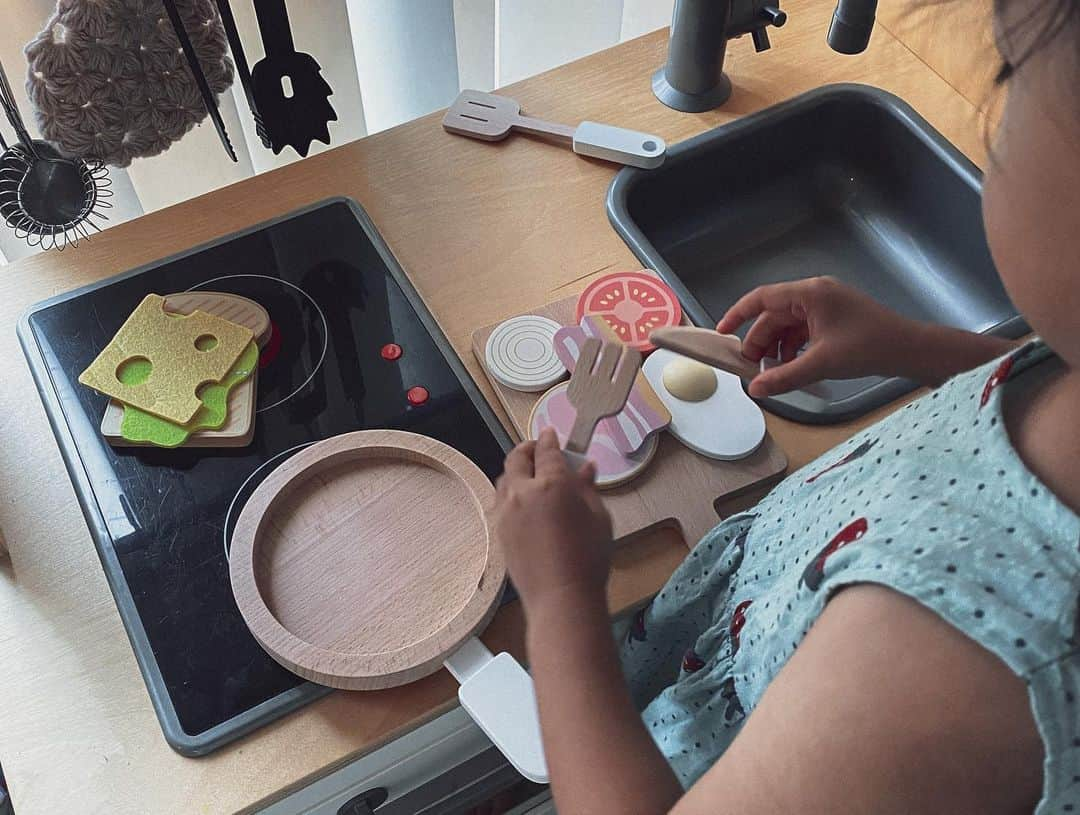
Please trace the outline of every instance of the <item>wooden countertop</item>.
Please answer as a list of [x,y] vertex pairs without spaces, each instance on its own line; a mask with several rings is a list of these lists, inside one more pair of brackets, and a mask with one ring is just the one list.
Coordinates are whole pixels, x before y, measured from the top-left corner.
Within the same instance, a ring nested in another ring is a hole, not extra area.
[[[608,224],[602,201],[615,168],[524,137],[490,145],[444,134],[435,114],[111,229],[76,250],[40,255],[0,270],[0,363],[5,371],[0,397],[0,524],[11,551],[11,563],[0,568],[0,644],[0,759],[19,815],[68,812],[183,814],[250,810],[308,782],[450,707],[456,687],[446,672],[389,692],[333,694],[203,759],[182,758],[166,745],[16,338],[14,327],[25,307],[52,295],[104,278],[326,197],[352,196],[366,208],[485,394],[493,397],[469,349],[473,329],[577,291],[601,271],[640,266]],[[982,125],[977,109],[880,23],[867,53],[853,58],[834,54],[824,42],[833,3],[822,0],[789,0],[789,25],[772,33],[773,50],[755,55],[747,38],[731,45],[728,66],[736,92],[721,112],[682,115],[659,104],[650,93],[649,75],[666,57],[666,31],[648,35],[510,87],[525,109],[558,121],[598,120],[656,133],[672,143],[827,82],[852,81],[877,85],[901,96],[978,163],[983,159]],[[623,608],[655,592],[686,551],[675,532],[661,531],[640,537],[622,550],[611,585],[612,608]],[[769,416],[769,428],[796,468],[875,418],[828,428],[803,427]],[[493,649],[523,652],[520,607],[514,602],[501,610],[484,638]]]

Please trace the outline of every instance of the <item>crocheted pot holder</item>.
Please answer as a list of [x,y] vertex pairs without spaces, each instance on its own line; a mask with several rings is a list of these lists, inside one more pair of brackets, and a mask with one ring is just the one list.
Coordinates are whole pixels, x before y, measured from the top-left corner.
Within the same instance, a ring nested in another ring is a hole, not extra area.
[[[157,0],[59,0],[55,13],[25,50],[29,65],[27,88],[43,136],[68,154],[124,167],[134,159],[160,154],[208,115],[163,5]],[[227,40],[213,0],[177,0],[177,5],[208,82],[215,95],[227,90],[233,80],[233,66],[227,54]]]

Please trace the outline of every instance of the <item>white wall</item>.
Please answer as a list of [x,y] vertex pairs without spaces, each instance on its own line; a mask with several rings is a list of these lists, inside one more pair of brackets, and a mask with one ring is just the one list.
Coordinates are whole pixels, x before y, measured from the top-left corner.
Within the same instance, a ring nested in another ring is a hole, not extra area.
[[454,18],[460,89],[490,90],[496,87],[495,75],[496,49],[495,25],[497,0],[454,0]]
[[363,94],[363,108],[371,133],[426,114],[447,105],[458,92],[458,63],[455,39],[453,0],[412,0],[408,2],[387,2],[383,0],[346,0],[356,68]]
[[621,41],[631,39],[669,25],[671,21],[674,4],[674,0],[623,0],[623,17],[620,37]]
[[547,0],[541,3],[530,0],[497,0],[499,44],[496,85],[509,84],[618,43],[622,22],[623,0],[592,0],[588,3],[577,0]]

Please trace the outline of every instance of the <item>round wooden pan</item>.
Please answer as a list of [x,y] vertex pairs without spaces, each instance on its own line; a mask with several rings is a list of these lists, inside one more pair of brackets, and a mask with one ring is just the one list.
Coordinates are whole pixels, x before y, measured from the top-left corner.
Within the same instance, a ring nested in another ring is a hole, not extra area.
[[401,431],[373,430],[340,435],[315,444],[286,461],[257,488],[242,511],[232,536],[230,577],[237,604],[252,633],[271,656],[293,672],[320,684],[355,690],[387,688],[413,681],[438,670],[446,657],[487,624],[497,608],[505,577],[505,562],[492,532],[493,487],[482,471],[463,454],[434,439]]

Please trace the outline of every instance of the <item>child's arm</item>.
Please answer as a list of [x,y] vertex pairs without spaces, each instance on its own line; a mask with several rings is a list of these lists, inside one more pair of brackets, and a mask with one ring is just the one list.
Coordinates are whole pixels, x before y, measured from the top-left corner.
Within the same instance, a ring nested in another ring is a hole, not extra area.
[[612,524],[592,484],[594,473],[589,465],[580,473],[570,472],[553,433],[545,432],[538,442],[521,444],[507,457],[505,473],[498,483],[497,534],[526,614],[528,655],[538,699],[546,757],[560,813],[666,813],[682,795],[682,788],[649,736],[631,699],[617,659],[605,595]]
[[611,623],[602,591],[590,597],[574,596],[533,608],[529,615],[527,640],[530,665],[538,697],[545,751],[555,799],[561,813],[667,813],[684,794],[681,785],[650,737],[631,698],[616,655]]
[[[785,365],[777,366],[755,378],[749,387],[751,395],[759,398],[788,391],[828,378],[843,379],[871,375],[901,376],[928,385],[938,385],[955,374],[977,366],[1016,347],[1013,341],[911,320],[888,309],[862,293],[829,277],[763,286],[748,293],[730,308],[716,328],[722,333],[731,333],[744,323],[754,320],[743,341],[743,355],[756,362],[764,356],[775,356],[778,345],[782,348]],[[806,352],[794,359],[795,352],[809,342]]]
[[1034,811],[1042,786],[1042,743],[1034,722],[1025,685],[999,659],[915,601],[884,587],[867,584],[847,588],[835,597],[766,692],[729,749],[672,811],[677,815],[788,813],[833,815],[933,813],[999,815]]
[[593,472],[570,473],[553,434],[511,452],[499,488],[497,532],[525,609],[529,655],[539,703],[544,743],[556,804],[563,813],[642,813],[770,815],[781,812],[851,815],[858,813],[1008,813],[1032,810],[1041,785],[1041,748],[1024,685],[1002,662],[917,603],[881,586],[856,586],[838,593],[769,687],[727,752],[685,795],[645,729],[621,675],[604,600],[612,526],[592,485]]

